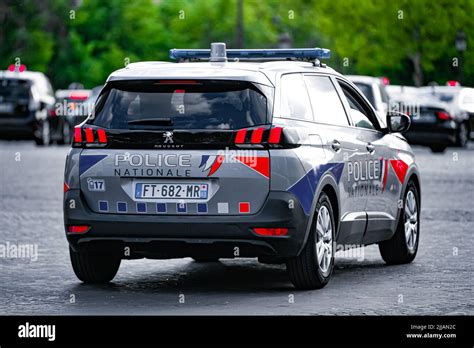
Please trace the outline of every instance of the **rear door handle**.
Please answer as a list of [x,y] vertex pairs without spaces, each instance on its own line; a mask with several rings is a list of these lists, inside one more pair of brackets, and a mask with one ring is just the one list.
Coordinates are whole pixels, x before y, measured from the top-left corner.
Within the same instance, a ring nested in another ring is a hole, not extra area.
[[333,150],[337,152],[338,151],[341,149],[341,145],[340,142],[336,141],[338,140],[333,140],[332,144],[331,146]]
[[366,146],[367,151],[372,154],[373,153],[375,152],[375,146],[373,144],[369,143]]

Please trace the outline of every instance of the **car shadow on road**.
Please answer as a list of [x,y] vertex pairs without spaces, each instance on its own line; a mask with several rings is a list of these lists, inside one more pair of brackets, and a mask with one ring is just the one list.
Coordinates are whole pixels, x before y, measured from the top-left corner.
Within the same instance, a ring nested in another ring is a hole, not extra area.
[[[191,261],[170,269],[157,271],[152,269],[147,273],[134,274],[129,271],[125,274],[119,273],[113,282],[103,285],[92,285],[80,283],[73,287],[75,291],[86,291],[130,292],[143,293],[169,293],[176,294],[176,291],[191,292],[210,292],[231,293],[286,292],[294,288],[288,278],[285,265],[269,265],[247,260],[242,262],[226,260],[222,262],[208,263],[198,263]],[[336,260],[334,278],[343,277],[345,273],[365,271],[369,274],[373,271],[376,278],[377,274],[376,269],[386,269],[390,268],[380,260],[369,261],[345,260]]]

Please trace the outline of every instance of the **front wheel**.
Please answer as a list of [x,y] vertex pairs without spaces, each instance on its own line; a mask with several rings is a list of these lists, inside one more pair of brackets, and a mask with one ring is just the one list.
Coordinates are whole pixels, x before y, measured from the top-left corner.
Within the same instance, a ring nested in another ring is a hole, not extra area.
[[323,192],[320,196],[316,208],[315,215],[316,219],[313,221],[311,231],[305,246],[300,255],[287,261],[287,269],[290,279],[296,288],[301,289],[318,289],[324,287],[328,283],[334,267],[334,257],[335,251],[333,247],[333,242],[335,239],[335,226],[334,215],[331,203],[328,196]]
[[386,241],[379,243],[379,250],[384,261],[388,264],[402,264],[412,262],[416,256],[419,242],[419,221],[420,203],[418,190],[413,181],[410,181],[407,186],[406,192],[404,198],[403,209],[400,214],[396,232],[392,238]]
[[87,252],[77,252],[70,248],[70,258],[73,269],[78,279],[86,283],[106,283],[112,280],[115,276],[120,266],[121,259],[118,255],[105,253],[106,254]]

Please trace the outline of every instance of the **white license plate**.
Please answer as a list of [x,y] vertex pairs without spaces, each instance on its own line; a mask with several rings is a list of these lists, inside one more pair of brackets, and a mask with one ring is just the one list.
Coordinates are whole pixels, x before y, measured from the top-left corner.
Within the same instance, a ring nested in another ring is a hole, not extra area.
[[163,183],[136,183],[135,192],[135,198],[140,199],[202,199],[204,200],[208,198],[208,184],[201,184],[195,183],[185,184]]
[[0,113],[13,113],[13,104],[11,103],[0,103]]

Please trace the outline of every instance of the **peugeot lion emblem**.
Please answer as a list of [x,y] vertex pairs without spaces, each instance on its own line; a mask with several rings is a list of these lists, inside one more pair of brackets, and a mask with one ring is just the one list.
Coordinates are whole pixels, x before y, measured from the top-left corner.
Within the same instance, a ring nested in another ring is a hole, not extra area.
[[173,138],[173,132],[169,131],[168,131],[164,133],[163,136],[165,139],[164,143],[172,143],[170,144],[174,143]]

